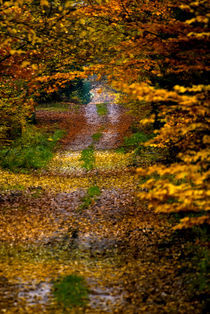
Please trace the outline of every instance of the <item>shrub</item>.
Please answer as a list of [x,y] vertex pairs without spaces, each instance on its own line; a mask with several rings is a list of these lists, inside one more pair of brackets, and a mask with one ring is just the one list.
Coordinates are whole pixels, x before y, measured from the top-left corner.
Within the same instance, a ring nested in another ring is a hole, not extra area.
[[56,299],[58,303],[62,304],[65,308],[70,308],[80,306],[84,306],[86,303],[88,299],[88,290],[86,286],[85,280],[81,276],[75,275],[69,275],[54,283],[54,290],[53,292]]
[[123,146],[130,147],[130,148],[134,148],[138,147],[140,143],[144,143],[149,140],[152,136],[150,133],[149,135],[142,132],[137,132],[131,135],[132,136],[126,137],[124,138],[124,142]]
[[9,169],[16,172],[21,171],[32,169],[38,169],[46,166],[49,161],[53,155],[53,150],[56,144],[63,134],[63,131],[59,130],[55,131],[53,135],[49,137],[49,134],[44,134],[40,131],[35,128],[26,128],[21,137],[16,140],[12,143],[10,147],[6,147],[0,151],[0,166],[3,168]]

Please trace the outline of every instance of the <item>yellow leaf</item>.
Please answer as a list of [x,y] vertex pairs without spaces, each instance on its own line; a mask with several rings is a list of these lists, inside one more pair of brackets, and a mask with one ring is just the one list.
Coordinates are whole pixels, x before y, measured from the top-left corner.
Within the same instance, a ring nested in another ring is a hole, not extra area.
[[13,49],[11,49],[10,52],[11,55],[15,55],[13,54],[17,53],[17,51]]
[[40,5],[43,6],[49,6],[49,2],[46,0],[40,0]]
[[25,61],[23,61],[21,65],[21,67],[26,67],[31,64],[29,63],[31,62]]
[[38,68],[39,67],[35,64],[32,64],[32,68],[33,70],[37,70]]
[[203,143],[205,144],[209,144],[210,142],[210,136],[209,135],[205,135],[203,138]]

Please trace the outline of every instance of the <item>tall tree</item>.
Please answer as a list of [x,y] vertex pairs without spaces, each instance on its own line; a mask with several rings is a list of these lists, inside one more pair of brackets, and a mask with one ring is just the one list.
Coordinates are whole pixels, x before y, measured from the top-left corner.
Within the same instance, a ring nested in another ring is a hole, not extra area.
[[[112,0],[108,1],[88,1],[88,5],[81,9],[82,14],[89,17],[93,26],[95,22],[95,28],[90,45],[95,45],[95,51],[100,55],[92,69],[106,76],[112,85],[127,95],[125,101],[136,103],[144,101],[151,104],[151,115],[142,121],[142,124],[153,122],[157,126],[156,135],[147,145],[168,149],[169,154],[165,165],[157,164],[146,169],[138,169],[139,174],[148,178],[144,186],[149,192],[138,193],[140,198],[149,201],[149,207],[153,207],[158,212],[193,212],[196,217],[184,218],[177,228],[187,227],[192,225],[209,222],[208,209],[209,211],[207,180],[209,174],[208,167],[209,154],[207,148],[209,143],[208,126],[208,97],[209,91],[207,58],[208,60],[209,28],[208,1],[204,0],[190,2],[185,0],[169,1],[141,1],[127,0],[117,1]],[[116,40],[106,40],[109,32]],[[96,36],[102,30],[103,36]]]
[[1,1],[0,14],[0,49],[1,53],[0,64],[0,138],[5,139],[9,138],[15,135],[23,129],[27,119],[30,116],[34,106],[34,96],[39,94],[39,91],[53,92],[64,86],[78,76],[78,70],[83,65],[87,63],[88,55],[88,42],[81,40],[81,33],[84,28],[83,19],[80,20],[75,13],[80,8],[80,4],[73,1],[51,1],[43,0],[39,1],[31,0],[13,0],[9,1]]
[[169,150],[169,156],[165,164],[158,164],[145,169],[139,169],[139,174],[148,178],[144,186],[149,189],[148,193],[141,192],[138,197],[149,201],[149,207],[154,207],[157,212],[195,212],[198,217],[185,218],[177,228],[208,222],[208,199],[207,180],[209,173],[207,164],[209,156],[207,149],[209,143],[208,126],[208,67],[207,63],[209,38],[209,5],[207,0],[190,1],[184,0],[112,0],[56,1],[13,0],[9,1],[1,1],[0,18],[1,46],[0,73],[1,73],[0,90],[1,134],[17,124],[22,128],[25,122],[25,118],[33,105],[33,94],[41,88],[48,92],[52,92],[77,77],[85,77],[94,73],[99,76],[105,76],[111,85],[121,91],[125,102],[141,105],[142,102],[147,102],[152,108],[150,115],[140,123],[153,123],[156,128],[156,137],[147,144]]

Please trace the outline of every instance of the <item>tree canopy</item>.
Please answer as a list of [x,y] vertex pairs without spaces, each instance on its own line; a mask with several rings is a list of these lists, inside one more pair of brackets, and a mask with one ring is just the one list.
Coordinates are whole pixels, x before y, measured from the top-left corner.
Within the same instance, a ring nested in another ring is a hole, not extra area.
[[138,168],[138,174],[147,180],[142,186],[149,191],[138,193],[141,199],[149,201],[148,206],[153,208],[158,212],[184,212],[193,216],[185,217],[176,228],[188,227],[209,222],[207,212],[209,208],[208,200],[209,196],[207,181],[209,175],[208,164],[209,155],[208,148],[209,141],[208,126],[208,70],[209,16],[208,11],[209,5],[207,0],[192,1],[182,0],[156,0],[152,1],[142,0],[88,0],[82,1],[13,0],[9,1],[1,1],[0,16],[1,50],[0,69],[0,112],[1,116],[0,135],[2,139],[7,140],[18,130],[22,130],[35,105],[34,97],[44,90],[49,93],[56,91],[59,87],[63,87],[77,77],[84,78],[96,73],[98,78],[105,77],[111,86],[121,92],[121,102],[141,106],[144,101],[152,107],[150,113],[140,122],[142,126],[152,123],[155,128],[155,137],[144,145],[168,150],[168,157],[163,164],[157,163],[147,168]]

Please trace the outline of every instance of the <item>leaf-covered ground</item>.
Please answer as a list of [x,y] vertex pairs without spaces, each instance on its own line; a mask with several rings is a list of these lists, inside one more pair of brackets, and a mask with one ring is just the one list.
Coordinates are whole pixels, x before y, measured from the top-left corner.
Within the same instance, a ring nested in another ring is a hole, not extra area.
[[[165,216],[160,216],[148,210],[146,205],[137,199],[138,179],[134,169],[130,166],[132,157],[130,153],[124,154],[115,151],[129,130],[132,119],[125,111],[114,103],[112,97],[99,93],[97,89],[92,102],[82,108],[64,112],[39,111],[37,115],[40,127],[49,127],[62,126],[68,131],[60,149],[46,170],[30,174],[15,174],[1,170],[0,180],[2,188],[1,196],[0,227],[0,312],[5,313],[193,313],[202,313],[201,305],[196,298],[191,298],[186,274],[192,266],[191,261],[186,252],[188,242],[172,233],[170,220]],[[53,281],[73,274],[82,277],[86,283],[88,292],[88,301],[76,307],[66,307],[53,296]],[[81,152],[91,144],[95,146],[93,166],[90,170],[84,167],[84,161],[81,157]],[[97,110],[97,103],[107,103],[107,109]],[[186,253],[184,264],[181,259]],[[103,135],[93,137],[97,132]]]

